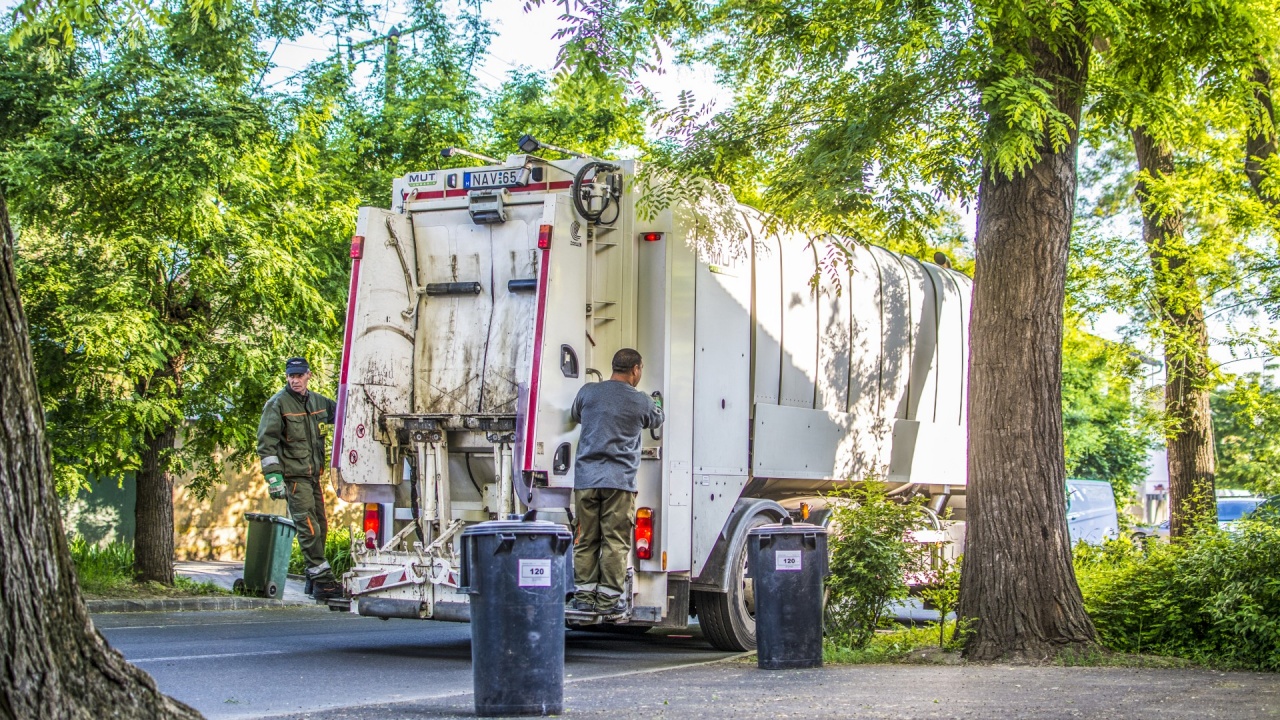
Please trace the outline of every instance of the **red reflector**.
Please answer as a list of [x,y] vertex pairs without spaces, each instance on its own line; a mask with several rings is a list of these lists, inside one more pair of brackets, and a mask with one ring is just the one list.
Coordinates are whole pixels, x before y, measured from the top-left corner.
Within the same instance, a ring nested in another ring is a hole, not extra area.
[[551,245],[553,226],[551,225],[541,225],[539,229],[539,234],[537,243],[538,249],[548,250]]
[[365,503],[363,527],[365,534],[365,546],[369,549],[376,549],[381,530],[382,510],[381,504],[373,503]]
[[651,559],[653,555],[653,512],[651,508],[643,507],[637,509],[636,515],[635,538],[635,554],[638,559]]
[[350,257],[354,259],[358,259],[362,257],[363,252],[364,238],[363,236],[356,235],[352,237],[350,252]]
[[646,242],[657,242],[663,240],[664,233],[660,232],[646,232],[641,234],[641,239]]

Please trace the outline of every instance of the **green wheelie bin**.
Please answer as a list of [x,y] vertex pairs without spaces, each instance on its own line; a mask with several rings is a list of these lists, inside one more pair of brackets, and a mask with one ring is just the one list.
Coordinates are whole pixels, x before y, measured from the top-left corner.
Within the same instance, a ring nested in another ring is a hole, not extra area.
[[290,518],[260,513],[245,513],[244,517],[248,523],[248,531],[246,543],[246,555],[243,578],[234,584],[237,592],[275,599],[283,597],[294,537],[298,531]]

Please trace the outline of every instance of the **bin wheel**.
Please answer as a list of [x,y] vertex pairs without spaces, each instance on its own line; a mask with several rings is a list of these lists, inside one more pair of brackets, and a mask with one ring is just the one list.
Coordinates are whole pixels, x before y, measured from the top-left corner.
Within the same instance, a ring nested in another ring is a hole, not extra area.
[[747,531],[776,521],[771,516],[763,513],[752,518],[740,536],[740,541],[730,552],[732,570],[727,593],[693,591],[693,600],[698,612],[699,623],[706,638],[716,649],[732,651],[751,651],[756,649],[756,635],[754,589],[751,580],[747,576]]
[[237,578],[233,583],[232,589],[234,594],[240,595],[244,595],[246,586],[243,578]]
[[266,596],[269,598],[273,598],[277,597],[278,593],[278,586],[274,583],[268,583],[266,590]]

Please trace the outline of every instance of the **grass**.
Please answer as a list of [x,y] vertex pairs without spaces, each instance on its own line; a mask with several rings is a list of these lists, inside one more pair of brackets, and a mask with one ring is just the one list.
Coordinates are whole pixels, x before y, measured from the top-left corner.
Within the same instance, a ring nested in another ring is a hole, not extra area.
[[[938,643],[938,630],[936,626],[903,627],[877,632],[866,646],[859,648],[843,647],[828,640],[824,643],[824,662],[835,664],[875,664],[892,663],[915,664],[954,664],[959,662],[959,652],[940,649]],[[950,642],[954,630],[954,624],[949,624],[945,635]]]
[[[824,643],[824,662],[831,664],[930,664],[953,665],[963,663],[959,650],[941,649],[938,644],[938,630],[936,624],[918,627],[902,627],[877,632],[866,647],[860,648],[841,647],[828,640]],[[1177,657],[1120,653],[1098,649],[1086,652],[1063,652],[1049,664],[1065,667],[1140,668],[1175,669],[1202,667],[1191,661]],[[947,644],[953,640],[954,624],[950,624],[946,631]]]
[[139,598],[188,597],[230,594],[212,582],[199,582],[183,576],[176,576],[173,587],[154,582],[135,582],[133,575],[134,552],[131,543],[115,542],[101,546],[89,543],[82,537],[73,537],[68,543],[82,594],[91,598]]

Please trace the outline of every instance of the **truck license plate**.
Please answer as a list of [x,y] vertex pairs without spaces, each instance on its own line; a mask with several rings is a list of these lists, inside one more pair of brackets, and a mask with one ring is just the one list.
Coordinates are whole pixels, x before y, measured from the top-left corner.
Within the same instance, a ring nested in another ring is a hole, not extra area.
[[514,187],[522,185],[521,178],[524,168],[505,168],[501,169],[467,172],[463,174],[463,185],[464,189],[504,187]]

